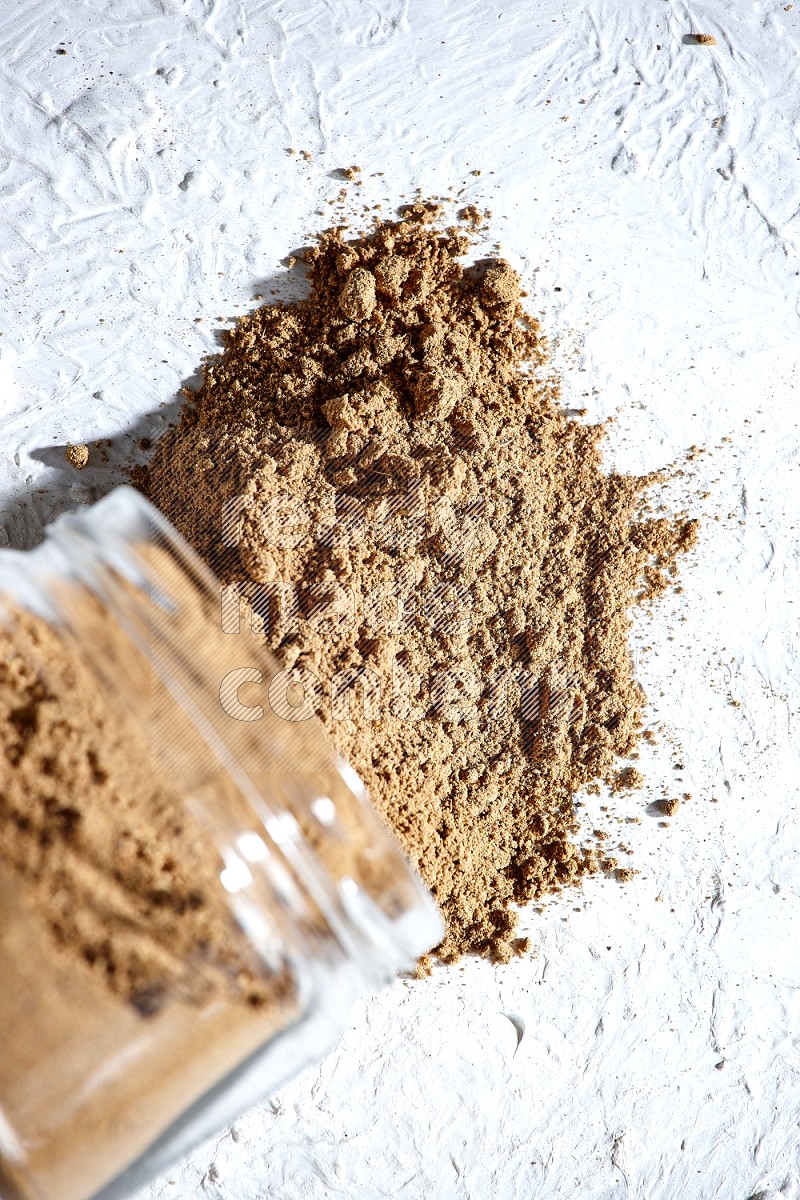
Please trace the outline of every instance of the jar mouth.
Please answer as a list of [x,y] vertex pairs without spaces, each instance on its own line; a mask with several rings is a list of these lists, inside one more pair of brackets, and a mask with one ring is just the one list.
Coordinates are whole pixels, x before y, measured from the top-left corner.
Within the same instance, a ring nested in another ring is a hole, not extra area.
[[444,937],[444,924],[437,908],[424,887],[420,883],[417,907],[407,906],[392,917],[352,880],[346,877],[340,884],[340,893],[343,906],[352,924],[370,947],[379,981],[387,981],[400,971],[411,969],[415,963]]
[[[316,718],[299,723],[283,720],[263,704],[264,716],[256,725],[231,719],[219,703],[219,679],[242,652],[241,644],[219,630],[221,584],[158,510],[132,487],[119,487],[88,509],[60,516],[48,530],[45,543],[25,557],[40,555],[40,573],[55,571],[91,592],[112,615],[149,663],[152,694],[170,705],[171,723],[167,732],[151,722],[150,741],[156,757],[167,761],[171,770],[198,775],[198,755],[208,772],[233,783],[238,796],[236,819],[265,840],[270,852],[260,863],[246,862],[236,846],[232,853],[252,879],[266,873],[293,884],[293,904],[301,897],[311,923],[323,921],[341,953],[368,987],[379,987],[414,964],[444,938],[444,924],[434,900],[375,810],[357,773],[329,744]],[[247,661],[266,678],[281,668],[266,647],[249,636],[246,646]],[[189,646],[181,622],[186,610],[200,606],[209,613],[208,631]],[[60,612],[84,646],[88,642],[67,588]],[[244,886],[232,900],[235,906],[257,904]],[[229,827],[232,816],[223,806],[209,818]],[[109,663],[97,661],[97,669],[108,671]]]

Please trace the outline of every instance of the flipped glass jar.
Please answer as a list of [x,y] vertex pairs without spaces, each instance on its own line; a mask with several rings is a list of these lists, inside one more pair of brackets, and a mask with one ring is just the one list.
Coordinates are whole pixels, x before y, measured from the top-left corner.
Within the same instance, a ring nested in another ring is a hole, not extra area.
[[59,518],[37,550],[0,552],[0,704],[6,696],[5,737],[0,743],[0,1192],[4,1200],[119,1200],[335,1045],[355,995],[383,986],[441,940],[444,931],[436,906],[374,809],[356,772],[335,754],[314,718],[281,688],[281,667],[250,631],[250,618],[231,623],[230,597],[160,514],[132,489],[120,488],[86,511]]

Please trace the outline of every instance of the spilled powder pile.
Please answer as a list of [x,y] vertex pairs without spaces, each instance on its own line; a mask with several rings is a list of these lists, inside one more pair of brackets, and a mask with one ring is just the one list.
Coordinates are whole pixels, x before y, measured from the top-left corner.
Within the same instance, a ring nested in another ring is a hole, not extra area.
[[[219,881],[221,859],[209,836],[189,812],[182,797],[150,769],[151,757],[146,737],[121,709],[111,709],[79,652],[36,615],[20,612],[0,625],[0,863],[14,873],[19,888],[65,958],[87,967],[116,995],[146,1016],[153,1016],[169,998],[196,1005],[220,998],[258,1008],[277,999],[281,989],[251,971],[252,954],[232,915]],[[106,634],[125,640],[108,618]]]
[[439,228],[437,206],[418,204],[355,241],[329,230],[305,256],[312,290],[300,304],[265,304],[225,335],[225,353],[205,365],[203,382],[136,481],[229,586],[260,612],[264,635],[295,682],[270,692],[270,703],[290,717],[318,711],[335,745],[361,773],[375,803],[437,897],[449,929],[438,955],[447,962],[469,951],[504,961],[523,948],[513,904],[527,902],[614,863],[575,843],[574,793],[632,751],[639,737],[644,696],[633,678],[627,636],[633,602],[664,589],[678,557],[696,538],[696,522],[642,516],[645,489],[656,480],[602,472],[599,445],[603,430],[565,417],[554,382],[540,380],[547,353],[537,323],[524,314],[517,273],[504,260],[463,268],[470,240],[460,227]]

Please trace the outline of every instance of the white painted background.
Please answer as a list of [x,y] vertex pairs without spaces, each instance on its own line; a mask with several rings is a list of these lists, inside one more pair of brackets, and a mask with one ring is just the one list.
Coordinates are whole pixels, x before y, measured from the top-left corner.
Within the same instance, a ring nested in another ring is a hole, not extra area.
[[[335,168],[360,163],[364,182],[351,205],[397,202],[466,184],[463,199],[494,210],[490,234],[522,274],[564,370],[566,394],[599,419],[616,412],[607,461],[638,471],[677,461],[691,444],[709,447],[669,492],[704,520],[700,545],[685,564],[684,591],[636,622],[640,670],[661,740],[640,759],[650,788],[614,807],[643,821],[623,830],[640,873],[628,886],[597,880],[528,919],[537,954],[499,970],[473,961],[358,1005],[342,1047],[149,1190],[139,1200],[320,1200],[324,1198],[682,1200],[800,1199],[800,885],[798,786],[800,464],[796,378],[800,284],[800,6],[765,0],[589,0],[588,4],[323,0],[4,0],[0,23],[0,544],[31,545],[49,518],[112,487],[140,436],[156,437],[221,324],[267,285],[287,293],[279,260],[331,220]],[[78,476],[62,462],[65,442],[111,437],[110,455]],[[646,808],[663,786],[694,795],[665,830]],[[684,43],[692,30],[716,35],[713,50]],[[588,828],[601,827],[600,797],[591,801]]]

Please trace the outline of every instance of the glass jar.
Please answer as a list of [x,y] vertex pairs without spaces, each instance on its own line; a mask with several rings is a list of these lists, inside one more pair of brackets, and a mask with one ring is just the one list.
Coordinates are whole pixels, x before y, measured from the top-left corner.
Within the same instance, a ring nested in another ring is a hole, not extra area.
[[120,488],[87,510],[58,519],[39,548],[26,553],[0,550],[0,705],[0,885],[0,1194],[4,1200],[108,1200],[125,1196],[329,1049],[339,1039],[354,995],[384,985],[442,939],[443,928],[436,906],[371,805],[357,773],[334,753],[306,704],[286,696],[280,667],[258,639],[259,614],[243,606],[240,621],[231,621],[231,598],[159,513],[131,488]]

